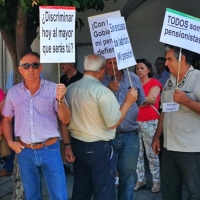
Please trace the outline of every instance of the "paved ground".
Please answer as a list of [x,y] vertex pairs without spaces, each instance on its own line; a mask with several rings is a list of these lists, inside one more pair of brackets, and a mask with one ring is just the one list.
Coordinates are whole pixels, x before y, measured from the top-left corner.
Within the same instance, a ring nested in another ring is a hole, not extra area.
[[[152,184],[151,179],[150,173],[148,167],[147,170],[147,186],[146,188],[139,191],[135,192],[135,196],[134,200],[162,200],[162,196],[161,193],[154,194],[150,192],[151,184]],[[12,176],[7,176],[5,177],[1,177],[0,180],[0,200],[12,200],[13,186]],[[71,174],[69,175],[67,175],[67,187],[69,198],[69,199],[71,198],[73,181],[73,175]],[[44,181],[43,183],[43,198],[44,200],[48,200],[48,193]],[[187,198],[187,193],[184,189],[184,196],[183,200],[186,200]],[[0,164],[0,168],[2,168],[2,166],[4,165]]]

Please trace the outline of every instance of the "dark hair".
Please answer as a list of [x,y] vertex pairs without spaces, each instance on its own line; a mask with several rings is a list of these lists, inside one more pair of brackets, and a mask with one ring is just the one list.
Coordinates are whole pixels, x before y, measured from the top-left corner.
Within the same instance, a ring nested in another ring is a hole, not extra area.
[[[146,61],[148,60],[143,58],[141,59],[137,59],[136,62],[139,63],[143,63],[149,70],[148,76],[149,78],[153,76],[153,71],[151,63],[148,61]],[[135,66],[134,72],[136,73],[136,68]]]
[[[164,66],[166,61],[166,58],[164,57],[157,57],[155,63],[156,66],[156,61],[161,60],[159,61],[163,62]],[[165,66],[165,70],[169,72],[169,68],[166,66]]]
[[31,55],[37,57],[39,60],[40,58],[40,56],[37,52],[27,51],[22,54],[21,55],[19,61],[20,62],[23,57],[27,55]]
[[[186,59],[186,63],[191,64],[192,64],[193,57],[193,53],[191,51],[184,49],[181,50],[182,55],[184,55]],[[168,51],[172,49],[174,50],[174,55],[178,61],[179,58],[180,48],[178,47],[166,44],[165,45],[165,50]]]
[[73,63],[74,68],[77,68],[77,61],[74,62],[76,63]]
[[164,57],[159,57],[155,60],[160,60],[164,62],[165,63],[166,62],[166,58]]
[[76,67],[76,63],[67,63],[67,62],[64,64],[71,64],[75,69]]
[[69,64],[73,65],[74,68],[78,67],[77,66],[77,60],[76,58],[74,63],[70,62],[63,62],[63,64]]

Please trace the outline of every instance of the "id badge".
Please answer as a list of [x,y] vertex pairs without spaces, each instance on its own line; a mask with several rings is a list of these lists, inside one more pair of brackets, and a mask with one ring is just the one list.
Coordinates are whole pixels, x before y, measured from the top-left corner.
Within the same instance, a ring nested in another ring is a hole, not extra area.
[[179,108],[180,104],[173,102],[169,103],[163,103],[163,112],[175,112],[179,110]]

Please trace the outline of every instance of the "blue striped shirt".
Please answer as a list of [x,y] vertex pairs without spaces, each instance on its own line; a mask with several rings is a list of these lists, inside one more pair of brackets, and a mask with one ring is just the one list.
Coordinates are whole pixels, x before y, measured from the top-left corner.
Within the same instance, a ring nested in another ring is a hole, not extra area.
[[[133,104],[127,113],[123,121],[117,128],[117,132],[127,132],[135,130],[139,128],[139,126],[137,122],[138,112],[139,111],[138,106],[142,105],[145,101],[145,97],[143,89],[139,79],[138,76],[131,72],[130,73],[130,77],[132,82],[132,86],[138,91],[138,98],[136,102],[136,103]],[[115,92],[113,92],[118,101],[120,105],[122,105],[125,99],[127,93],[130,87],[130,82],[128,76],[128,74],[126,70],[122,70],[123,74],[122,80],[118,83],[120,84],[119,91]],[[105,74],[103,79],[102,82],[106,87],[108,86],[111,81],[114,81],[114,78],[111,77],[107,74]]]

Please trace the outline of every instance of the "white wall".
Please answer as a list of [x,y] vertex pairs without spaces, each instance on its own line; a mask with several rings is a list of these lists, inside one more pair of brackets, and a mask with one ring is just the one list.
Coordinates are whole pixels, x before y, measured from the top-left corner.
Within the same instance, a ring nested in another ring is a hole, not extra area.
[[130,38],[132,43],[132,47],[136,58],[147,58],[153,65],[156,58],[160,56],[164,56],[164,44],[159,42],[160,36],[166,8],[170,8],[196,17],[200,18],[200,14],[199,10],[200,6],[200,1],[194,0],[148,0],[143,3],[135,10],[131,14],[127,19],[126,23]]
[[[200,6],[200,1],[194,0],[149,0],[145,1],[132,12],[129,16],[126,21],[128,31],[134,53],[136,59],[139,58],[146,58],[154,65],[156,57],[165,56],[164,51],[164,44],[159,42],[160,36],[166,8],[170,8],[200,18],[200,14],[199,10]],[[77,16],[83,19],[85,26],[81,31],[77,30],[76,33],[76,42],[87,42],[91,43],[91,39],[87,19],[88,16],[99,14],[94,11],[88,11],[84,13],[78,13]],[[92,52],[92,46],[83,46],[78,48],[78,53],[77,51],[78,59],[78,68],[81,70],[84,56]],[[121,10],[127,1],[122,1],[118,0],[116,4],[111,3],[112,1],[106,3],[105,9],[102,13],[110,12],[112,11]]]
[[[147,58],[153,65],[157,56],[164,56],[164,44],[160,43],[159,40],[163,21],[166,8],[171,8],[188,14],[196,17],[200,18],[200,14],[199,10],[200,6],[200,1],[194,0],[149,0],[145,1],[130,14],[126,21],[130,39],[131,39],[133,50],[136,58]],[[77,67],[79,71],[83,72],[83,61],[85,56],[93,52],[92,45],[84,45],[84,43],[91,43],[91,39],[89,29],[87,18],[91,16],[112,11],[121,10],[127,1],[128,0],[118,0],[115,4],[113,0],[105,1],[105,9],[101,12],[97,12],[94,10],[90,10],[83,13],[77,13],[77,17],[79,17],[84,21],[84,26],[81,31],[76,30],[76,43],[83,43],[83,45],[76,46],[77,52],[76,51],[78,64]],[[43,64],[43,72],[44,78],[58,83],[58,69],[56,64]],[[12,64],[8,53],[6,53],[6,75],[12,68]],[[33,50],[39,53],[39,39],[37,38],[34,42],[32,46]],[[1,73],[0,76],[1,79]]]
[[128,0],[117,0],[117,2],[113,4],[114,0],[110,0],[108,1],[104,1],[105,5],[105,6],[104,10],[100,12],[101,11],[96,12],[95,10],[89,10],[83,13],[77,13],[77,18],[81,18],[83,21],[85,26],[84,26],[83,30],[79,31],[80,30],[76,30],[76,42],[91,42],[91,38],[89,30],[88,20],[87,18],[91,16],[92,16],[109,12],[118,11],[116,10],[121,10],[124,6],[127,1]]

